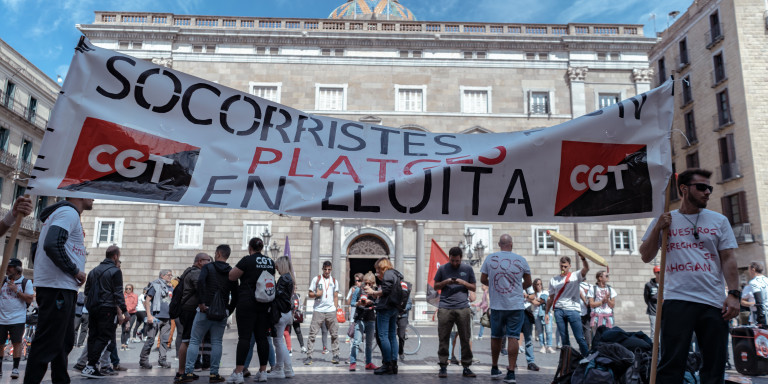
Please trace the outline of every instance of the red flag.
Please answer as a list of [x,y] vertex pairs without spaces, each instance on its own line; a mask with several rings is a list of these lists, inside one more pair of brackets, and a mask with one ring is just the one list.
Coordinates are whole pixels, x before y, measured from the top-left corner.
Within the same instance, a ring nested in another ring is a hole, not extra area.
[[433,238],[431,242],[430,258],[427,282],[428,289],[427,290],[427,302],[438,307],[440,292],[434,289],[434,278],[437,271],[440,266],[449,263],[449,257]]

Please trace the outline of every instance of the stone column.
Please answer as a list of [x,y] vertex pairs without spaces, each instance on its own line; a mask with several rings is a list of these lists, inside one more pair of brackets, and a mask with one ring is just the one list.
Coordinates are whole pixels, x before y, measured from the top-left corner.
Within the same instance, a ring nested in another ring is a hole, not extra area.
[[396,220],[395,223],[395,269],[403,274],[404,268],[403,242],[403,220]]
[[584,82],[588,71],[588,67],[569,67],[567,71],[570,80],[571,96],[572,117],[576,118],[586,114],[586,103],[585,86]]
[[649,91],[651,88],[651,81],[654,74],[654,70],[650,68],[633,68],[633,79],[635,82],[636,94],[640,94]]
[[[320,228],[321,218],[311,218],[312,224],[311,249],[310,254],[309,277],[310,279],[318,275],[319,275],[319,257],[320,235]],[[303,294],[307,294],[304,291]]]
[[416,246],[415,290],[414,303],[414,321],[428,321],[429,317],[426,313],[428,309],[428,305],[426,301],[426,281],[427,277],[425,269],[425,265],[426,263],[424,251],[425,247],[424,236],[424,221],[417,221]]
[[[333,223],[332,253],[333,272],[333,276],[336,280],[341,281],[340,274],[342,270],[341,265],[341,219],[335,219]],[[339,293],[341,295],[341,289]]]

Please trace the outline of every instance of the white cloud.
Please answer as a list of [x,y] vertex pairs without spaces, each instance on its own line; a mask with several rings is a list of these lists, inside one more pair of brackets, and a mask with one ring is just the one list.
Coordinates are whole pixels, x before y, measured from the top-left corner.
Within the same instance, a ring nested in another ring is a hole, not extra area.
[[21,4],[25,1],[23,0],[0,0],[0,4],[2,4],[4,9],[5,8],[15,13],[19,11]]

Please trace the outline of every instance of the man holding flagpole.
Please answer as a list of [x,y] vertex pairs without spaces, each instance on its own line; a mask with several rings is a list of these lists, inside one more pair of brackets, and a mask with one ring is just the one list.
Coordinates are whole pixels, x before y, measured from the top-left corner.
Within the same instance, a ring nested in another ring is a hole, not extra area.
[[[738,246],[730,224],[724,215],[705,209],[713,189],[710,182],[711,171],[700,169],[689,169],[678,176],[678,187],[681,197],[680,209],[664,213],[650,224],[640,248],[642,260],[647,264],[654,259],[662,242],[662,231],[669,229],[666,259],[664,285],[659,289],[664,291],[662,306],[660,356],[656,383],[678,383],[683,381],[692,333],[696,332],[703,358],[703,367],[700,372],[702,384],[723,383],[727,356],[728,321],[738,315],[740,295],[736,257],[733,250]],[[727,283],[728,293],[724,294]]]

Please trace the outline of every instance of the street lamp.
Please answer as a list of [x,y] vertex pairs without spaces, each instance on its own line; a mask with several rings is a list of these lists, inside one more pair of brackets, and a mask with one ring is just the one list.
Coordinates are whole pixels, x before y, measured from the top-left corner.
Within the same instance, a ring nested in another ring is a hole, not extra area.
[[273,260],[276,260],[279,256],[281,249],[281,247],[277,245],[276,241],[273,241],[273,244],[269,247],[269,251]]
[[478,261],[482,260],[484,255],[484,251],[486,247],[482,242],[481,238],[476,245],[475,248],[476,258]]
[[269,227],[266,227],[264,232],[259,235],[262,237],[263,243],[265,244],[265,248],[269,246],[269,242],[272,236],[272,235],[269,230]]

